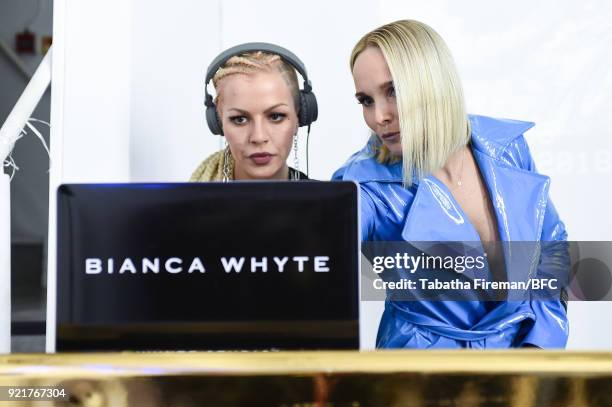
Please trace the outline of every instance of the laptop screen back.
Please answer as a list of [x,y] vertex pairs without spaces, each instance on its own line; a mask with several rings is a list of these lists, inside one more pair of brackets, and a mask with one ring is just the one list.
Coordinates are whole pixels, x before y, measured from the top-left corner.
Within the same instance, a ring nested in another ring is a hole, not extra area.
[[234,182],[230,183],[62,185],[58,191],[58,257],[57,350],[238,349],[309,349],[358,348],[358,213],[356,184],[341,182]]

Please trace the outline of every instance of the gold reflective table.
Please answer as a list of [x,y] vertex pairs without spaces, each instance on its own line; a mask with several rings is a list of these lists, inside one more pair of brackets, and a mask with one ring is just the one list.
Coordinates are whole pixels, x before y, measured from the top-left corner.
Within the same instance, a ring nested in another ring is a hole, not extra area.
[[38,401],[0,401],[0,405],[32,406],[238,406],[318,407],[407,406],[612,406],[612,353],[556,352],[538,350],[490,351],[405,351],[339,352],[181,352],[113,353],[20,354],[0,356],[0,386],[54,386],[65,389],[70,396],[62,400]]

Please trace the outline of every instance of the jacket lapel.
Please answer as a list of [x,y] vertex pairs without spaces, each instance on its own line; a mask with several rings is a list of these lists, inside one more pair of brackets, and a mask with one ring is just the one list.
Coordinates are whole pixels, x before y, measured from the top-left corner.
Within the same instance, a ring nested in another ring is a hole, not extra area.
[[419,181],[417,190],[402,230],[402,238],[406,241],[480,241],[479,236],[474,228],[447,189],[434,177],[428,176]]
[[548,194],[550,179],[545,176],[508,165],[476,149],[472,149],[487,188],[497,219],[499,235],[502,241],[538,241],[542,230],[544,215],[548,199]]
[[[474,141],[472,150],[487,188],[496,217],[499,235],[503,244],[504,258],[509,281],[524,281],[532,276],[536,272],[538,252],[536,243],[540,238],[547,201],[550,181],[548,177],[512,166],[478,149],[479,143]],[[432,254],[433,245],[426,242],[464,242],[468,251],[483,251],[477,231],[446,187],[434,177],[429,176],[420,180],[402,231],[402,238],[426,253]]]
[[[539,247],[537,243],[540,239],[547,202],[550,179],[545,176],[509,165],[474,148],[474,154],[485,182],[496,215],[499,235],[502,242],[507,281],[526,281],[536,275],[539,257]],[[526,293],[512,291],[508,300],[524,301]]]
[[[497,219],[499,236],[502,241],[538,241],[541,234],[550,181],[548,177],[513,167],[474,149],[473,151],[486,185]],[[480,239],[475,229],[448,190],[436,177],[428,176],[419,182],[415,196],[407,216],[402,233],[402,238],[409,241],[476,241]]]
[[[532,127],[534,123],[510,120],[497,119],[470,115],[472,150],[488,191],[497,219],[499,236],[502,241],[538,241],[541,234],[550,181],[548,177],[507,164],[502,158],[511,142]],[[446,187],[433,176],[428,176],[418,182],[414,199],[407,215],[401,238],[410,241],[431,241],[438,240],[471,241],[480,240],[478,234]],[[519,154],[528,154],[528,151],[518,151]]]

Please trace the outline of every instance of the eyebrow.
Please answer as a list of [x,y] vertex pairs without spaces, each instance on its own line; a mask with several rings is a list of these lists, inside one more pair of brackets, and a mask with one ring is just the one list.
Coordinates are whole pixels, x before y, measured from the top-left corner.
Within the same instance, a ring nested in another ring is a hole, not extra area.
[[[279,103],[275,105],[270,107],[263,112],[268,112],[277,108],[281,106],[285,106],[288,107],[290,106],[285,103]],[[227,110],[234,110],[242,114],[247,114],[250,112],[237,108],[233,107]]]
[[248,112],[238,108],[231,108],[227,110],[233,111],[231,110],[233,110],[238,112],[242,114],[247,114]]
[[268,112],[279,107],[283,106],[290,107],[285,103],[279,103],[275,105],[270,107],[271,108],[266,109],[265,112]]
[[[379,86],[379,89],[383,90],[391,86],[393,86],[393,81],[387,81]],[[364,96],[368,96],[366,93],[362,92],[357,92],[354,96],[358,98]]]

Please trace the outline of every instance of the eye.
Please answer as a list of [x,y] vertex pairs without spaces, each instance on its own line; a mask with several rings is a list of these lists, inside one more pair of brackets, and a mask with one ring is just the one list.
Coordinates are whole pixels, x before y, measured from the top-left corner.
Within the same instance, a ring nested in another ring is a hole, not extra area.
[[391,85],[387,90],[387,96],[390,97],[395,97],[395,89],[393,85]]
[[231,122],[236,125],[241,125],[246,124],[247,120],[246,116],[242,115],[237,115],[235,116],[230,116],[229,118],[230,122]]
[[359,96],[357,99],[359,104],[363,105],[364,107],[368,107],[372,105],[373,105],[374,102],[372,98],[368,96]]
[[273,122],[281,122],[288,116],[284,113],[274,112],[269,115],[269,119]]

